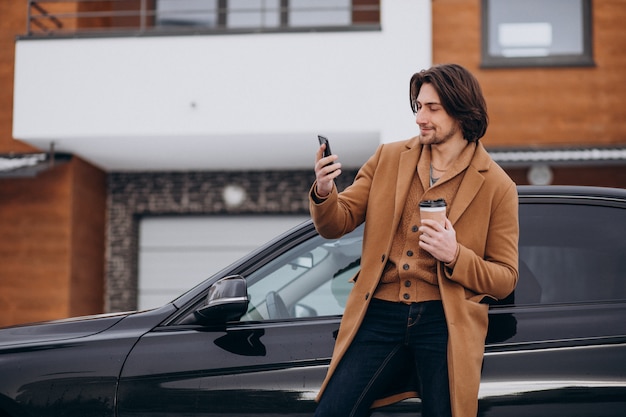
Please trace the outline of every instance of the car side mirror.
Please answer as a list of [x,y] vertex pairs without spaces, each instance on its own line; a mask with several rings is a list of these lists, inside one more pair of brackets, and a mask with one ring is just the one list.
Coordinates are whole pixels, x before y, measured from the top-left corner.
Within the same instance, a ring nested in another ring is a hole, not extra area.
[[247,285],[245,280],[240,274],[223,278],[213,284],[209,289],[205,305],[194,311],[194,315],[197,321],[202,324],[222,324],[231,321],[239,320],[247,310],[249,301],[247,291]]

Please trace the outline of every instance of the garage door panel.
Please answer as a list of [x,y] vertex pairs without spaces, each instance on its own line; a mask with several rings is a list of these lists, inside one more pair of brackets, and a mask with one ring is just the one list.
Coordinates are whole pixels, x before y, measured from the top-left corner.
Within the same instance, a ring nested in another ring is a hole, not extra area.
[[138,305],[140,309],[156,307],[172,300],[182,293],[283,232],[309,218],[305,216],[157,216],[141,218],[139,230],[138,289]]

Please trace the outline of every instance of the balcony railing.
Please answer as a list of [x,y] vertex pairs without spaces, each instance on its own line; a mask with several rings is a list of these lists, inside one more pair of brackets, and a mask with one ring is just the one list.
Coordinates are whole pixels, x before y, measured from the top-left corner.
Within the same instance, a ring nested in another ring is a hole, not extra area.
[[209,33],[237,33],[330,30],[365,30],[380,29],[380,0],[28,0],[27,37],[56,36],[92,36]]

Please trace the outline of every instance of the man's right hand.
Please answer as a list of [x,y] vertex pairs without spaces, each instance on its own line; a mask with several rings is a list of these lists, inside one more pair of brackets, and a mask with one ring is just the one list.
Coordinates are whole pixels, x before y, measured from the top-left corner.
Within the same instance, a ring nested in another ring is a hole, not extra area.
[[334,184],[334,179],[338,177],[341,173],[341,164],[337,162],[338,156],[336,155],[331,155],[327,157],[323,157],[323,153],[325,149],[326,145],[321,145],[316,154],[315,175],[316,173],[316,192],[318,196],[323,198],[328,196],[332,191]]

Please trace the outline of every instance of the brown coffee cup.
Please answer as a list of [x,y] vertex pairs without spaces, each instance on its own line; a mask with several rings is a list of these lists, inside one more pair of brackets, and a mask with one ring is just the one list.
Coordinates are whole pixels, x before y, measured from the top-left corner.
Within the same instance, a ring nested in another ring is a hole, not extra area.
[[446,203],[444,199],[439,199],[435,200],[427,200],[419,202],[420,213],[421,219],[430,219],[434,220],[438,222],[445,227],[446,211]]

